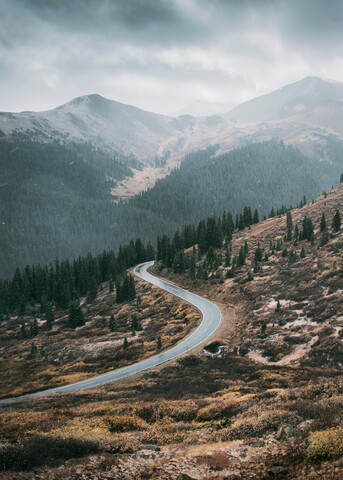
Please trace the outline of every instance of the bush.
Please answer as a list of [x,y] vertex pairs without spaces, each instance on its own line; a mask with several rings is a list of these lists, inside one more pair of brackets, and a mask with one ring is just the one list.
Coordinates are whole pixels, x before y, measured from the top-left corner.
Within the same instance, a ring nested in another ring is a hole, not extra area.
[[107,418],[108,427],[110,432],[122,432],[142,430],[146,429],[148,425],[145,421],[137,416],[123,415],[115,415]]
[[310,460],[314,460],[329,459],[341,456],[343,455],[343,428],[333,428],[322,431],[313,433],[310,438],[310,442],[307,451],[307,456]]
[[20,444],[7,444],[0,447],[0,471],[11,470],[28,470],[45,465],[56,466],[69,459],[84,456],[93,453],[97,453],[99,449],[98,443],[91,441],[72,438],[66,438],[42,436],[35,436],[26,440]]
[[299,419],[295,414],[281,409],[275,409],[263,410],[257,406],[254,406],[242,414],[238,415],[229,430],[229,434],[230,438],[260,437],[267,433],[275,431],[283,424],[286,423],[295,426]]

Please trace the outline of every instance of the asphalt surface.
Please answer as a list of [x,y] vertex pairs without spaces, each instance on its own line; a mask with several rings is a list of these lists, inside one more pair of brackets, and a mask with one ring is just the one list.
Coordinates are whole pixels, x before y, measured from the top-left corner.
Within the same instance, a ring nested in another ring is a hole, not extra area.
[[67,385],[17,397],[4,399],[0,400],[0,403],[6,403],[25,398],[50,394],[68,392],[87,389],[103,385],[110,382],[125,378],[157,366],[175,358],[189,351],[204,341],[216,330],[220,323],[221,319],[221,312],[219,308],[208,300],[181,288],[167,281],[154,276],[147,272],[147,269],[155,263],[152,261],[137,266],[134,271],[135,275],[152,284],[186,301],[195,306],[202,312],[203,318],[201,323],[195,331],[175,346],[168,350],[158,354],[145,360],[132,365],[87,379],[82,381]]

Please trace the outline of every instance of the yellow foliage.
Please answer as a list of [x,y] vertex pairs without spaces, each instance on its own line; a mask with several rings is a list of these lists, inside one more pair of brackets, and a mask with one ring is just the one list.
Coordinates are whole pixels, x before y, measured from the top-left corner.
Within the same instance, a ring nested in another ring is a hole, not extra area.
[[143,430],[147,428],[147,423],[143,420],[137,416],[133,415],[132,416],[128,415],[114,415],[112,416],[108,416],[106,419],[108,426],[110,432],[125,432],[130,431]]
[[343,455],[343,428],[341,427],[339,428],[333,428],[313,433],[310,438],[310,442],[307,451],[307,456],[310,460],[323,459],[328,459],[338,457]]

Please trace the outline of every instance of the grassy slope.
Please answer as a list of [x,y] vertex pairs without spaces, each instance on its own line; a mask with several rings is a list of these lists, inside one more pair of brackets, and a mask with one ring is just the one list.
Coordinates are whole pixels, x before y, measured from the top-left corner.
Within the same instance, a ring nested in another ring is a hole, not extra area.
[[[20,330],[22,320],[26,323],[27,333],[33,317],[27,316],[21,319],[13,317],[1,324],[0,367],[1,398],[70,383],[139,361],[156,353],[156,337],[161,336],[163,349],[169,348],[190,332],[198,323],[200,315],[194,308],[155,287],[139,280],[136,282],[137,292],[142,302],[137,307],[137,299],[129,303],[119,304],[115,303],[115,293],[109,293],[108,284],[104,284],[95,301],[90,305],[83,305],[86,323],[84,327],[73,330],[67,326],[68,311],[55,312],[55,321],[51,331],[47,330],[45,315],[36,315],[39,326],[39,336],[22,340]],[[143,329],[132,336],[131,323],[132,315],[136,315]],[[116,320],[116,328],[114,332],[109,331],[109,320],[112,313]],[[34,357],[30,357],[31,341],[37,345],[39,353]],[[122,349],[125,336],[130,344],[127,350]],[[41,345],[44,345],[44,355],[40,354]]]
[[[334,356],[340,347],[341,287],[342,270],[341,249],[343,232],[334,235],[327,245],[318,250],[318,231],[313,246],[303,241],[296,248],[297,252],[305,244],[307,257],[297,260],[288,268],[286,259],[278,251],[263,263],[263,273],[255,274],[253,282],[245,282],[255,246],[258,242],[268,250],[270,236],[284,238],[286,220],[284,216],[272,219],[234,235],[233,248],[235,253],[246,239],[249,246],[247,265],[237,270],[236,279],[199,281],[194,284],[188,278],[160,272],[222,304],[231,304],[237,311],[239,339],[217,338],[225,347],[220,355],[209,355],[204,352],[180,360],[175,364],[145,375],[130,382],[116,383],[99,389],[0,407],[0,435],[3,440],[26,442],[33,437],[41,442],[47,437],[80,439],[96,442],[101,455],[71,462],[58,469],[47,467],[37,470],[42,461],[36,461],[36,473],[23,473],[21,478],[72,478],[83,475],[87,477],[137,479],[141,478],[175,480],[180,473],[185,472],[195,479],[224,479],[230,474],[237,474],[243,479],[274,479],[270,469],[280,465],[290,473],[289,477],[296,480],[337,479],[343,476],[342,422],[343,390],[342,372]],[[315,203],[292,212],[294,223],[309,214],[318,228],[320,216],[324,210],[329,225],[335,208],[343,209],[343,184],[328,193],[327,198],[319,197]],[[285,339],[300,335],[316,340],[293,345]],[[302,344],[312,346],[299,357],[290,361],[290,355]],[[267,324],[267,338],[259,337],[263,319]],[[275,313],[275,299],[282,299],[283,312]],[[157,445],[162,451],[157,452],[144,448],[148,445]],[[17,473],[7,473],[6,479],[19,478]],[[286,325],[279,326],[279,317],[286,318]],[[288,430],[279,430],[283,425],[289,425]],[[260,357],[247,352],[249,348]],[[326,355],[319,354],[324,346]]]

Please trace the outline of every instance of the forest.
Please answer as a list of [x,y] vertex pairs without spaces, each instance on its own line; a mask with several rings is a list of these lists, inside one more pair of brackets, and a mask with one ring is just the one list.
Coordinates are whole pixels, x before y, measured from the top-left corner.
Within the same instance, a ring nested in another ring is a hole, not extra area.
[[132,174],[130,167],[134,159],[126,158],[119,154],[114,156],[95,148],[89,143],[80,144],[52,142],[43,143],[30,140],[21,133],[9,141],[5,138],[0,139],[0,156],[1,160],[0,183],[0,248],[2,259],[0,267],[0,277],[10,278],[18,267],[22,269],[27,265],[53,263],[56,257],[73,259],[91,253],[97,256],[103,249],[117,251],[120,245],[129,242],[131,238],[140,238],[145,244],[149,241],[155,242],[158,235],[172,235],[175,230],[189,224],[194,224],[211,215],[219,217],[225,209],[230,210],[234,218],[248,205],[252,205],[259,217],[268,216],[273,205],[288,205],[305,195],[309,200],[336,183],[342,169],[340,152],[343,152],[343,143],[331,140],[330,159],[323,161],[305,156],[296,149],[276,140],[260,143],[252,143],[216,157],[217,146],[188,154],[177,169],[150,189],[128,200],[115,203],[109,192],[113,184]]

